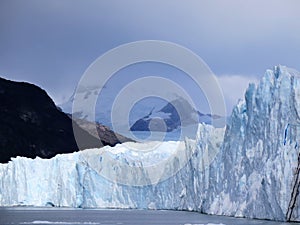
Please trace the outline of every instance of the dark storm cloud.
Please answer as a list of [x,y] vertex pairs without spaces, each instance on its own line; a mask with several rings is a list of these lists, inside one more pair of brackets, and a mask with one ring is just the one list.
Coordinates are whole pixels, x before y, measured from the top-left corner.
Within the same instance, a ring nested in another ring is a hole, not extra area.
[[297,11],[300,7],[299,1],[223,1],[181,1],[177,0],[155,1],[128,0],[124,1],[111,0],[107,1],[33,0],[22,1],[14,0],[1,0],[0,7],[0,75],[10,79],[25,80],[39,85],[46,89],[57,102],[71,95],[74,88],[87,67],[98,57],[109,49],[128,42],[146,39],[154,39],[171,41],[189,48],[200,56],[211,68],[218,75],[243,74],[261,76],[265,69],[278,64],[286,65],[300,70],[299,60],[300,56],[300,15]]

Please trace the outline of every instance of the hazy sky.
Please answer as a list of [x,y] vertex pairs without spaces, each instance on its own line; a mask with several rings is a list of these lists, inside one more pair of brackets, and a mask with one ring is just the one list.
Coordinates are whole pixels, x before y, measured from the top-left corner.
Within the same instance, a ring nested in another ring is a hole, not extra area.
[[112,48],[122,44],[134,41],[149,39],[169,41],[182,45],[190,49],[200,56],[220,79],[229,101],[236,101],[236,96],[241,95],[248,82],[257,79],[262,76],[265,70],[279,64],[300,70],[300,0],[289,0],[279,1],[273,0],[265,1],[257,0],[253,1],[213,0],[201,1],[157,0],[86,0],[82,1],[72,0],[0,0],[0,76],[15,80],[22,80],[37,84],[47,91],[57,104],[70,96],[83,73],[90,64],[99,56]]

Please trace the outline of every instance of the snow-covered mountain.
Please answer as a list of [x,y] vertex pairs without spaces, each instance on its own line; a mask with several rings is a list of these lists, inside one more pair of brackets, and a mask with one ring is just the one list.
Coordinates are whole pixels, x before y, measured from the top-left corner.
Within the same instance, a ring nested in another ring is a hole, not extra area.
[[164,131],[170,132],[180,128],[181,127],[185,127],[191,125],[200,123],[211,124],[213,119],[215,120],[219,119],[219,120],[223,119],[218,115],[204,114],[198,111],[194,108],[191,105],[188,101],[181,97],[179,97],[174,100],[165,104],[161,109],[157,110],[152,109],[149,114],[139,119],[129,128],[133,131],[157,131],[166,132]]
[[131,143],[57,156],[49,160],[18,158],[7,164],[0,164],[0,202],[1,206],[21,205],[85,207],[101,207],[191,210],[212,214],[264,219],[300,221],[299,176],[300,167],[298,163],[300,122],[300,76],[298,72],[279,65],[272,70],[267,70],[258,86],[250,84],[244,99],[235,106],[229,123],[225,129],[200,124],[196,140],[187,139],[183,142],[165,142]]
[[[84,99],[88,101],[92,98],[98,99],[95,110],[95,120],[98,122],[111,128],[113,128],[111,114],[112,116],[112,109],[114,101],[116,97],[114,92],[115,92],[113,87],[104,87],[102,91],[100,91],[104,93],[98,93],[97,87],[89,87],[85,89],[79,90],[78,89],[76,94],[78,99]],[[165,104],[164,100],[157,98],[147,98],[138,103],[131,111],[130,115],[128,119],[130,121],[121,121],[117,118],[114,124],[120,127],[124,127],[128,122],[131,126],[134,122],[148,114],[154,108],[161,108]],[[85,119],[89,120],[91,119],[86,117],[81,110],[72,113],[72,106],[74,101],[75,91],[68,101],[60,105],[59,105],[65,113],[71,113],[80,119]]]
[[[121,127],[126,127],[126,124],[129,123],[131,131],[165,131],[169,132],[187,126],[200,123],[211,124],[213,119],[215,125],[222,124],[219,126],[225,126],[223,121],[227,119],[217,115],[205,114],[192,107],[192,105],[185,99],[179,96],[174,96],[173,100],[169,102],[159,98],[151,97],[146,98],[136,103],[132,109],[131,109],[128,121],[117,120],[120,118],[115,118],[114,125]],[[95,113],[96,121],[113,128],[111,114],[112,116],[112,108],[115,97],[112,90],[109,90],[109,87],[104,88],[104,94],[99,94],[96,88],[90,87],[77,92],[77,98],[89,100],[89,98],[97,98],[99,95],[99,100],[96,106]],[[75,94],[74,93],[68,101],[60,105],[64,112],[72,113],[72,106]],[[84,119],[88,119],[80,110],[73,113],[77,118]]]

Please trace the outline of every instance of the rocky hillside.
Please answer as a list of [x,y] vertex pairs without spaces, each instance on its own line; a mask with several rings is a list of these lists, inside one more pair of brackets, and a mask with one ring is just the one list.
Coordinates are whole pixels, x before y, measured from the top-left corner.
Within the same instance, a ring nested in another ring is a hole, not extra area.
[[[87,131],[87,132],[95,137],[99,137],[103,145],[115,146],[116,144],[126,142],[135,142],[135,141],[131,139],[119,134],[114,132],[108,127],[104,125],[97,122],[95,124],[86,120],[76,118],[78,119],[74,119],[77,124],[83,129]],[[92,129],[95,127],[93,126],[96,126],[96,130]]]
[[[76,124],[74,124],[74,129],[78,129],[79,134],[86,141],[78,147],[73,134],[72,120],[66,114],[59,110],[51,99],[44,90],[34,85],[28,83],[16,82],[7,80],[0,78],[0,163],[4,163],[9,161],[11,157],[24,156],[31,158],[38,156],[44,158],[50,158],[60,153],[68,153],[83,149],[95,147],[100,147],[104,145],[115,145],[117,142],[113,131],[103,130],[103,136],[107,136],[103,143],[82,129]],[[113,139],[112,143],[109,141]]]

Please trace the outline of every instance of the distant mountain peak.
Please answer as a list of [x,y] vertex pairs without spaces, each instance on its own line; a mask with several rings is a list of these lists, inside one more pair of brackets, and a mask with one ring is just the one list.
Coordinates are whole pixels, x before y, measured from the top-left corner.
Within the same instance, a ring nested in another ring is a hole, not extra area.
[[195,124],[201,123],[202,122],[207,124],[211,124],[213,119],[220,119],[221,117],[217,115],[205,114],[198,111],[185,99],[180,97],[166,103],[161,109],[153,112],[153,110],[146,116],[139,119],[131,126],[130,131],[155,131],[166,132],[164,131],[170,132],[180,128]]

